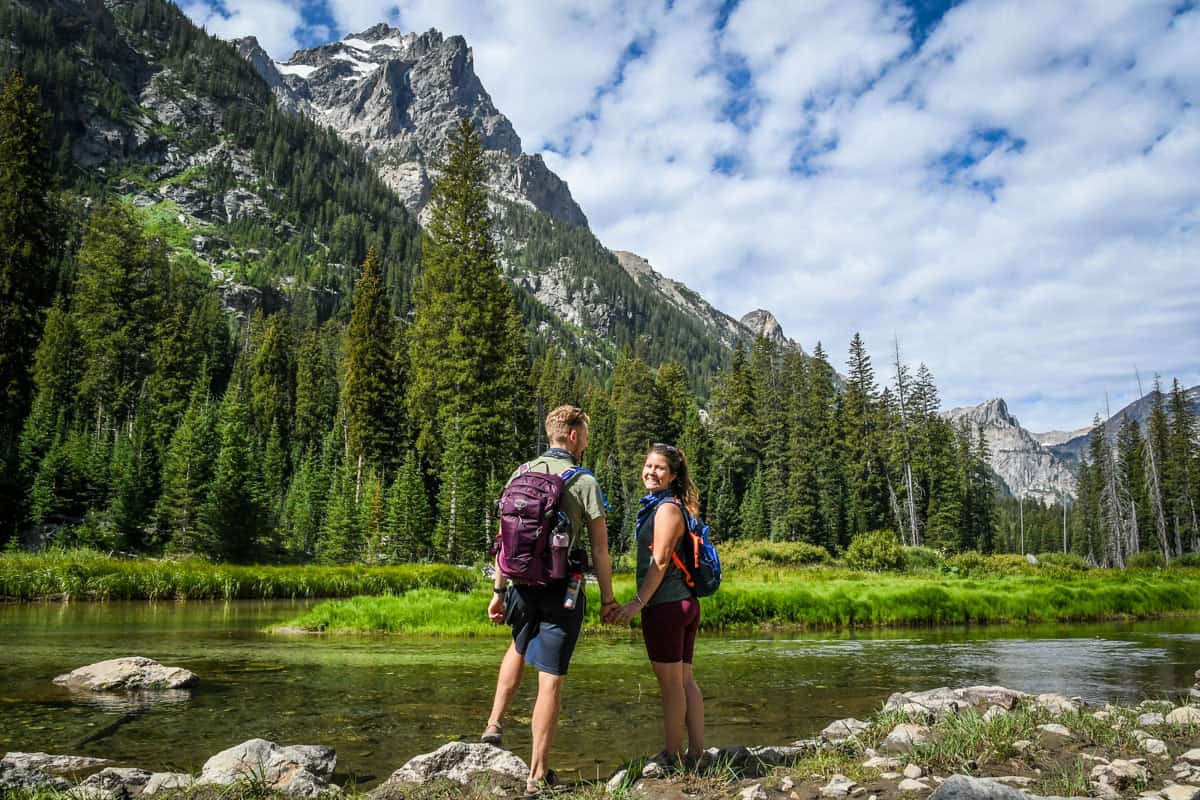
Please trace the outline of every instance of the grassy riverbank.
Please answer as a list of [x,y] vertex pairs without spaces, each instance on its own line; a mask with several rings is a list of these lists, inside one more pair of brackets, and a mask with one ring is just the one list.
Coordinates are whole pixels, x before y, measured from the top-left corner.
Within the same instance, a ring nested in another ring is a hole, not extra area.
[[[766,627],[821,629],[964,624],[1071,622],[1150,618],[1180,614],[1200,614],[1200,569],[1055,572],[1051,575],[1021,574],[979,578],[934,574],[881,574],[814,568],[766,570],[731,575],[716,595],[703,601],[702,627],[709,630]],[[437,635],[505,635],[507,630],[490,624],[484,614],[491,590],[483,585],[468,595],[428,589],[399,596],[357,597],[320,603],[302,616],[284,623],[283,628],[311,631]],[[588,627],[599,629],[597,590],[589,589]],[[635,590],[631,576],[616,580],[618,598],[628,599]]]
[[244,566],[213,563],[200,559],[161,560],[112,558],[92,550],[68,550],[39,553],[0,553],[0,599],[21,600],[62,599],[66,600],[253,599],[335,597],[406,592],[419,589],[438,589],[448,594],[468,591],[479,583],[475,571],[446,565],[409,565],[390,567],[340,566]]

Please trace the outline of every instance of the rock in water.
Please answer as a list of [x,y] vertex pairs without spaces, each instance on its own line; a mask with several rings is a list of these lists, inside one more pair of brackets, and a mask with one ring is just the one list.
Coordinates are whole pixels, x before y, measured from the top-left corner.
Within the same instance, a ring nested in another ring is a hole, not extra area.
[[525,762],[510,752],[488,744],[460,742],[451,742],[433,752],[416,756],[391,775],[385,783],[424,783],[440,778],[446,778],[465,785],[476,775],[481,773],[496,772],[515,779],[523,780],[529,775],[529,768]]
[[154,660],[139,656],[106,660],[82,667],[71,672],[54,678],[54,683],[72,688],[100,692],[161,690],[185,688],[195,684],[198,679],[195,674],[185,669],[174,667],[166,667]]
[[49,773],[68,773],[81,771],[111,763],[108,759],[96,758],[83,756],[55,755],[39,752],[30,753],[16,752],[8,752],[0,760],[0,766],[36,770]]
[[870,729],[870,724],[854,718],[846,718],[832,722],[820,732],[820,737],[828,741],[842,741],[865,732]]
[[200,784],[228,785],[247,780],[264,784],[269,788],[282,793],[310,797],[340,793],[340,788],[329,783],[336,765],[336,752],[331,748],[312,745],[282,746],[264,739],[251,739],[214,755],[206,761],[196,782]]

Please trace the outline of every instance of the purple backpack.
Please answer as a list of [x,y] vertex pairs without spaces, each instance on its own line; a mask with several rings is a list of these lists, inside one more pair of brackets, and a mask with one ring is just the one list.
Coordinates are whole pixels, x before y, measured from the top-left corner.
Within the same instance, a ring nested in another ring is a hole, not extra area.
[[497,539],[497,564],[501,573],[516,583],[534,586],[542,586],[567,577],[567,554],[571,538],[570,523],[559,507],[567,483],[578,474],[587,471],[581,468],[570,468],[560,475],[532,471],[529,464],[523,464],[518,475],[507,485],[500,498],[500,529]]

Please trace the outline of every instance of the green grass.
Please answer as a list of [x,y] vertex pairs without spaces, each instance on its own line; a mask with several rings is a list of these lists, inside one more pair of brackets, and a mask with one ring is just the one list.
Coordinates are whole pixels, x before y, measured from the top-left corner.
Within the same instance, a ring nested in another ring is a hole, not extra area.
[[[1051,578],[1019,575],[980,579],[847,572],[827,569],[762,571],[730,576],[715,595],[702,601],[702,626],[709,630],[767,627],[822,629],[969,624],[1076,622],[1123,618],[1134,619],[1200,612],[1200,570],[1089,572]],[[306,614],[283,625],[317,631],[374,632],[432,635],[506,635],[506,629],[491,624],[484,615],[491,589],[482,585],[470,594],[430,591],[398,597],[361,597],[318,604]],[[587,627],[599,629],[597,588],[589,587]],[[632,576],[619,576],[615,582],[618,599],[628,600],[635,591]]]
[[343,566],[243,566],[213,563],[197,558],[165,560],[111,558],[95,551],[79,549],[38,553],[0,553],[0,598],[15,600],[61,599],[76,600],[241,599],[344,597],[355,595],[396,593],[435,588],[450,597],[476,587],[480,580],[474,571],[446,565],[410,565],[387,567]]

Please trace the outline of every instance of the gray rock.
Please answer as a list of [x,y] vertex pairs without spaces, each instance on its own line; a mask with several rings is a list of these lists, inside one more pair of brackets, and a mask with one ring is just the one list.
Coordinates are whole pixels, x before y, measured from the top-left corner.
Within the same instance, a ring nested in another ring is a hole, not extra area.
[[1182,764],[1190,766],[1200,766],[1200,748],[1194,748],[1182,753],[1176,760],[1177,765]]
[[54,774],[70,773],[82,771],[112,763],[107,759],[82,756],[60,755],[54,755],[41,752],[26,753],[22,752],[7,752],[0,760],[0,766],[36,770]]
[[270,218],[267,206],[261,197],[250,191],[239,187],[227,191],[222,200],[222,204],[226,222],[231,223],[241,220],[262,221]]
[[762,785],[757,783],[746,787],[739,792],[738,797],[742,800],[769,800],[769,796]]
[[80,784],[80,788],[100,790],[118,797],[126,797],[139,794],[147,784],[151,776],[150,772],[135,768],[108,767],[88,777]]
[[849,796],[857,786],[855,782],[846,776],[839,774],[833,774],[828,783],[819,790],[820,796],[832,800],[840,800]]
[[773,767],[788,764],[814,752],[818,749],[817,743],[800,741],[792,745],[748,747],[749,758],[756,760],[764,767]]
[[883,771],[893,771],[899,769],[901,765],[901,761],[896,758],[880,756],[872,756],[867,761],[863,762],[862,766],[867,769],[877,769]]
[[1139,715],[1136,719],[1136,724],[1140,727],[1148,727],[1165,724],[1165,717],[1162,713],[1153,712]]
[[1024,693],[998,686],[974,686],[954,689],[945,687],[919,692],[902,692],[892,694],[885,703],[884,711],[901,710],[913,711],[917,709],[938,718],[970,708],[984,709],[994,705],[1010,711],[1022,698],[1027,697]]
[[1200,725],[1200,709],[1192,706],[1182,706],[1172,711],[1166,715],[1165,722],[1168,724],[1184,726],[1189,725]]
[[97,692],[164,690],[185,688],[195,684],[198,679],[196,675],[188,670],[175,667],[166,667],[154,660],[139,656],[108,660],[81,667],[69,673],[54,678],[54,683],[68,687]]
[[911,752],[914,746],[926,743],[929,739],[930,729],[924,726],[909,724],[899,724],[890,732],[878,748],[881,753],[890,754],[902,754]]
[[191,775],[183,773],[158,772],[151,775],[142,791],[142,796],[151,796],[161,791],[187,788],[195,782],[195,778]]
[[1114,799],[1120,797],[1122,793],[1148,780],[1149,774],[1145,767],[1140,764],[1122,759],[1116,759],[1108,764],[1099,764],[1094,766],[1090,774],[1090,783],[1096,790],[1099,797]]
[[919,766],[911,763],[903,767],[902,774],[907,778],[916,780],[922,778],[924,774],[924,770]]
[[1154,738],[1147,738],[1140,741],[1139,745],[1142,750],[1148,754],[1163,759],[1169,758],[1169,750],[1166,744],[1163,740]]
[[1072,732],[1066,727],[1060,724],[1053,723],[1036,726],[1040,734],[1039,738],[1044,741],[1052,742],[1069,740],[1073,738]]
[[387,783],[424,783],[440,778],[452,780],[462,784],[468,783],[473,776],[483,773],[495,772],[516,779],[524,780],[529,774],[528,765],[514,754],[491,745],[479,743],[451,742],[430,753],[419,755],[411,759],[388,778]]
[[1029,800],[1029,796],[1016,789],[994,780],[983,779],[960,775],[953,775],[945,780],[930,796],[930,800]]
[[898,784],[897,790],[902,794],[917,793],[923,794],[929,792],[931,787],[921,781],[909,778],[906,778]]
[[985,722],[990,723],[1009,714],[1009,712],[1000,706],[992,705],[984,713],[982,717]]
[[1184,784],[1172,784],[1162,788],[1159,793],[1166,800],[1200,800],[1200,787]]
[[0,761],[0,796],[6,796],[9,792],[46,790],[53,791],[65,791],[69,786],[68,782],[61,778],[53,776],[37,769],[27,767],[7,765]]
[[284,746],[262,739],[251,739],[214,755],[206,761],[196,783],[205,784],[230,785],[245,779],[264,784],[269,788],[287,794],[306,797],[340,794],[340,789],[329,782],[336,765],[336,753],[332,748],[310,745]]
[[870,729],[870,724],[854,718],[846,718],[832,722],[820,732],[820,737],[828,741],[840,741],[863,734]]
[[617,792],[627,780],[629,772],[628,768],[622,768],[615,773],[606,783],[606,791],[610,794]]
[[1080,710],[1081,702],[1077,699],[1068,698],[1061,694],[1055,693],[1045,693],[1037,696],[1036,701],[1039,705],[1056,715],[1066,713],[1076,713]]

